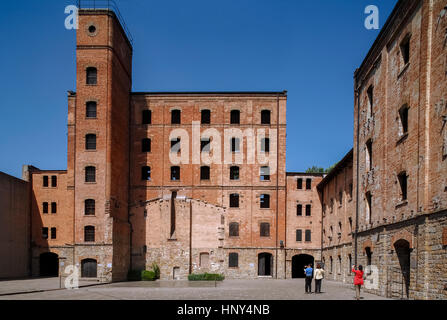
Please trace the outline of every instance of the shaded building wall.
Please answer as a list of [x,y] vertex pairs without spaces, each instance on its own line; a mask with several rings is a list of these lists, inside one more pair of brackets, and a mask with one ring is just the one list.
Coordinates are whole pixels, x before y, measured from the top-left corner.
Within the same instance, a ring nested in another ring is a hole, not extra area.
[[29,250],[30,236],[30,222],[29,199],[29,183],[25,181],[0,172],[0,263],[0,278],[8,278],[25,277],[29,275],[30,271],[30,254]]
[[[416,1],[400,1],[384,29],[362,65],[355,75],[356,97],[355,102],[354,163],[359,163],[359,177],[354,176],[354,184],[359,186],[359,213],[358,256],[360,262],[365,263],[364,248],[372,248],[372,263],[379,268],[379,286],[373,292],[392,297],[406,297],[418,299],[446,299],[447,270],[443,258],[446,254],[446,248],[441,237],[446,227],[446,157],[445,120],[447,95],[446,88],[446,55],[445,40],[446,18],[441,13],[446,5],[445,1]],[[408,131],[403,133],[401,111],[403,106],[408,106]],[[401,172],[407,177],[407,198],[403,196],[400,177]],[[409,61],[405,64],[403,50],[405,43],[409,43]],[[368,88],[373,88],[373,112],[369,111],[370,106]],[[370,167],[367,144],[372,141],[372,163]],[[369,192],[372,196],[371,206],[368,205],[367,196]],[[402,247],[404,247],[408,257],[403,260]]]
[[322,207],[322,253],[327,279],[340,281],[347,283],[352,282],[351,271],[351,267],[354,262],[353,241],[355,229],[355,200],[353,192],[353,172],[352,151],[350,151],[332,170],[323,180],[318,186]]

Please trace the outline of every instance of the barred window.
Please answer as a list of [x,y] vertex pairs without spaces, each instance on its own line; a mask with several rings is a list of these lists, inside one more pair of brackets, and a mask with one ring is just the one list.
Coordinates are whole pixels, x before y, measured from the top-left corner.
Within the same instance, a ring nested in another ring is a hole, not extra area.
[[87,134],[85,140],[86,144],[85,146],[86,150],[96,150],[96,141],[97,139],[95,134]]
[[95,200],[93,199],[89,199],[85,200],[85,215],[95,215]]
[[97,116],[97,103],[92,101],[90,101],[86,103],[86,117],[89,118],[96,118]]
[[238,110],[232,110],[231,112],[230,119],[231,117],[230,122],[232,124],[240,124],[240,111]]
[[230,253],[229,256],[229,268],[237,268],[238,266],[238,253]]
[[85,168],[85,182],[91,183],[92,182],[96,182],[96,168],[92,166],[89,166]]
[[238,237],[239,235],[239,223],[235,222],[233,222],[229,224],[229,236],[232,237]]
[[84,229],[84,241],[87,242],[94,242],[95,240],[95,227],[93,226],[85,226]]
[[263,237],[269,237],[270,235],[270,224],[268,223],[261,223],[260,226],[260,236]]
[[86,69],[86,73],[87,77],[86,83],[90,85],[96,85],[97,83],[97,69],[93,67],[90,67]]

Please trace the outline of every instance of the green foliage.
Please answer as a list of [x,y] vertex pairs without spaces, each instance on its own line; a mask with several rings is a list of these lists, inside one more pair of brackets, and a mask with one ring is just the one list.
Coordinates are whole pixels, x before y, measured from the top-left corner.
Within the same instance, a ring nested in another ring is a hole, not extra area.
[[129,281],[141,281],[141,278],[142,270],[129,270],[128,275],[128,277],[127,277]]
[[150,271],[144,270],[141,273],[141,279],[144,281],[155,281],[156,279],[156,275],[154,271]]
[[306,172],[307,173],[309,174],[314,173],[326,173],[327,171],[323,168],[315,166],[312,167],[307,169]]
[[155,278],[158,279],[160,279],[160,269],[157,263],[155,262],[153,262],[152,265],[152,270],[153,270],[155,274]]
[[206,273],[202,274],[191,274],[188,276],[188,280],[191,281],[222,281],[225,279],[224,275],[218,274],[213,274]]
[[337,166],[338,162],[328,168],[326,171],[326,173],[328,173]]

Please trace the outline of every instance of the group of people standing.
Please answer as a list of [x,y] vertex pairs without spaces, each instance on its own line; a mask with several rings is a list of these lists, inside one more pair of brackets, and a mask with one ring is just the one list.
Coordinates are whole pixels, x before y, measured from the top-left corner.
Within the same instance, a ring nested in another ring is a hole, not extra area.
[[[315,271],[312,267],[312,264],[307,264],[304,269],[305,279],[305,290],[306,294],[312,294],[312,281],[315,277],[315,293],[317,294],[321,293],[321,287],[325,272],[321,265],[322,264],[317,264]],[[359,264],[358,269],[354,264],[352,267],[352,271],[354,274],[354,284],[356,291],[356,299],[360,301],[360,296],[361,288],[364,283],[364,277],[363,266]]]

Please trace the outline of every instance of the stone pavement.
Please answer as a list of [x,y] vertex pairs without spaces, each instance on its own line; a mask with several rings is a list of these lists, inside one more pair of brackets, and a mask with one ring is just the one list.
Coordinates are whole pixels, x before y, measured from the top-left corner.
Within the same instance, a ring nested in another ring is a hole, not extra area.
[[[55,290],[60,289],[60,278],[51,277],[49,278],[34,278],[11,280],[0,280],[0,296],[9,294],[20,293]],[[79,287],[94,285],[99,283],[96,281],[79,281]],[[62,278],[62,288],[64,285],[64,278]]]
[[[154,287],[153,283],[141,282],[126,282],[86,287],[74,290],[60,290],[23,294],[0,296],[0,299],[15,300],[46,300],[50,299],[59,300],[129,300],[244,300],[354,300],[355,293],[352,286],[330,281],[323,281],[322,294],[306,294],[304,288],[304,279],[275,280],[259,279],[261,280],[226,280],[215,287],[194,287],[170,286]],[[385,300],[385,298],[362,292],[363,300]],[[31,280],[15,280],[19,281],[33,281]],[[1,288],[4,282],[0,282]]]

